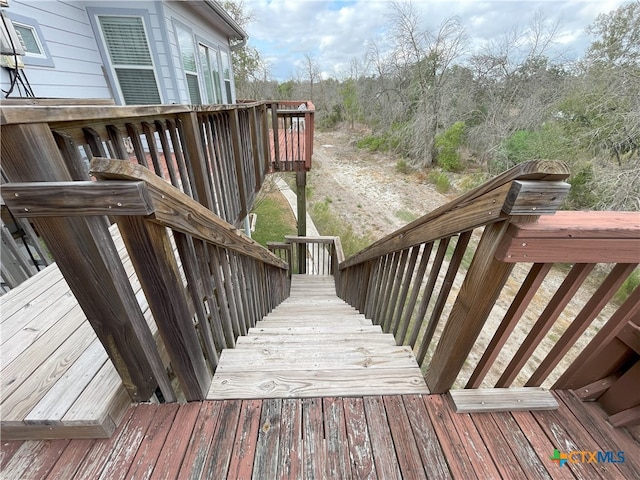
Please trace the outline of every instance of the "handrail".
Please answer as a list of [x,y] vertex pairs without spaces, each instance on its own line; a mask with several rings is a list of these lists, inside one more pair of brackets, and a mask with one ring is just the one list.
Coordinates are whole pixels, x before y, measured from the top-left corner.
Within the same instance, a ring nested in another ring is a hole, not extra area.
[[[616,308],[610,301],[620,285],[640,262],[640,223],[636,213],[560,213],[554,215],[569,187],[560,180],[568,176],[567,165],[557,162],[537,161],[520,165],[389,235],[340,263],[339,296],[394,335],[398,343],[412,346],[424,371],[427,383],[432,393],[444,393],[455,385],[476,388],[492,381],[500,388],[523,382],[528,386],[537,386],[559,379],[555,368],[570,361],[566,354],[591,324],[606,325],[604,317]],[[617,263],[603,279],[589,280],[600,285],[576,316],[571,328],[559,333],[555,327],[562,312],[597,263]],[[544,300],[546,307],[541,313],[531,303],[556,262],[576,262],[560,287],[551,286],[552,296]],[[523,317],[532,322],[530,316],[540,314],[506,370],[497,359],[507,344],[513,349],[511,333],[522,328]],[[550,334],[552,327],[556,344],[539,365],[531,364],[532,353]],[[637,302],[637,291],[621,308],[625,313],[611,318],[619,330],[640,307],[627,302]],[[497,322],[495,306],[498,299],[509,306],[502,322]],[[519,283],[523,285],[515,296],[505,291]],[[574,385],[569,378],[562,377],[561,385]],[[591,378],[579,367],[581,378]]]
[[[22,185],[27,216],[45,241],[71,289],[134,400],[147,400],[159,385],[167,400],[176,398],[154,341],[125,271],[103,214],[117,221],[167,349],[174,351],[172,363],[188,399],[204,399],[206,383],[222,348],[234,346],[235,338],[288,294],[287,264],[236,231],[243,222],[266,175],[280,159],[274,156],[272,132],[278,127],[277,102],[266,101],[222,106],[167,105],[127,107],[100,105],[34,106],[1,106],[0,113],[3,176],[10,182],[40,182],[35,188]],[[51,192],[66,182],[74,184],[64,188],[75,196],[65,205],[48,204],[42,197],[27,207],[27,188]],[[97,157],[96,175],[122,175],[126,184],[91,180],[88,161]],[[307,157],[286,159],[294,164],[291,169],[310,165]],[[46,213],[47,204],[65,215],[35,217],[35,213]],[[303,147],[313,139],[306,134],[300,137]],[[181,215],[185,204],[191,210]],[[210,334],[205,325],[213,324]],[[179,259],[172,252],[177,247]]]
[[[205,398],[222,349],[234,347],[237,336],[244,334],[263,316],[287,296],[287,265],[273,254],[226,223],[200,204],[143,167],[120,160],[94,158],[90,170],[101,182],[49,182],[11,183],[4,185],[9,207],[21,217],[58,219],[66,217],[86,217],[110,215],[115,218],[143,289],[173,367],[187,400],[200,400]],[[168,401],[176,398],[169,386],[163,385],[163,394]],[[173,242],[179,257],[175,258]],[[171,229],[172,236],[167,235],[167,228]],[[115,363],[123,360],[112,357]],[[198,326],[194,328],[194,315]]]

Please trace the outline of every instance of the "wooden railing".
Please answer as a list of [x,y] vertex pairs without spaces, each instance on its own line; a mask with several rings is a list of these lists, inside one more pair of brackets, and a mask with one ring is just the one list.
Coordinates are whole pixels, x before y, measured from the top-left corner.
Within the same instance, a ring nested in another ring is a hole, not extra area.
[[286,235],[286,242],[270,242],[267,247],[277,256],[285,261],[290,267],[290,273],[298,274],[319,275],[334,275],[337,279],[339,272],[338,266],[344,259],[340,238],[333,236],[303,237],[291,235]]
[[[3,142],[3,158],[18,151],[21,143],[37,141],[38,137],[52,135],[59,152],[64,173],[55,178],[49,174],[48,180],[89,180],[88,163],[92,157],[126,159],[148,168],[231,224],[241,226],[262,184],[266,173],[279,170],[294,171],[310,170],[313,138],[313,105],[305,102],[306,110],[282,110],[283,106],[274,102],[255,102],[228,106],[178,106],[121,107],[104,105],[42,106],[2,106],[0,119],[4,137],[12,136],[11,131],[25,130],[20,140]],[[14,171],[10,175],[3,167],[3,181],[45,180],[22,175]],[[298,122],[295,129],[291,127],[293,121]],[[28,267],[27,272],[37,271]]]
[[[140,307],[146,300],[136,298],[121,262],[105,215],[119,226],[169,356],[187,400],[204,398],[206,381],[215,368],[221,348],[233,346],[234,339],[288,294],[287,264],[234,230],[242,224],[268,171],[284,167],[291,170],[310,165],[307,160],[274,157],[273,133],[279,131],[278,108],[272,101],[229,106],[147,106],[143,107],[87,106],[3,106],[0,111],[3,182],[3,197],[12,213],[27,218],[44,241],[88,319],[109,354],[133,400],[147,400],[159,385],[166,400],[176,398]],[[110,178],[110,174],[126,179],[126,184],[99,184],[92,177]],[[89,172],[89,161],[100,157],[95,172]],[[32,183],[15,188],[10,183]],[[176,258],[168,245],[178,250]]]
[[[555,212],[568,188],[562,181],[568,174],[567,166],[557,162],[530,162],[519,166],[408,225],[341,263],[338,290],[340,296],[396,337],[397,343],[413,346],[431,392],[442,393],[453,387],[477,388],[483,386],[507,387],[514,385],[539,386],[547,383],[563,388],[570,385],[585,358],[598,358],[600,341],[612,338],[640,311],[638,288],[620,307],[610,301],[620,286],[640,261],[640,221],[636,213],[603,212],[587,214]],[[584,289],[592,288],[585,303],[569,318],[560,316],[582,285]],[[587,348],[588,338],[580,336],[592,325],[601,332]],[[549,283],[540,288],[549,271],[554,271]],[[571,367],[566,365],[579,354],[583,352]],[[601,273],[588,277],[594,269]]]
[[[94,158],[91,164],[91,173],[104,182],[49,182],[12,183],[4,186],[10,208],[22,216],[27,216],[48,230],[47,240],[51,240],[53,230],[59,231],[51,249],[60,267],[117,369],[136,399],[154,392],[147,387],[158,383],[166,401],[175,401],[177,397],[159,362],[159,350],[140,312],[137,302],[128,304],[116,323],[109,323],[107,314],[89,310],[82,300],[91,291],[106,290],[105,299],[116,304],[121,300],[113,289],[125,290],[124,279],[117,274],[105,275],[123,268],[118,259],[109,258],[104,270],[92,279],[86,271],[99,265],[94,259],[104,252],[86,251],[74,234],[66,231],[71,219],[85,220],[107,215],[115,218],[177,378],[186,400],[200,400],[206,397],[222,348],[234,348],[235,340],[288,296],[289,283],[286,264],[229,225],[203,206],[146,169],[125,161]],[[74,252],[78,258],[77,262],[70,259]],[[143,384],[135,384],[140,376]]]

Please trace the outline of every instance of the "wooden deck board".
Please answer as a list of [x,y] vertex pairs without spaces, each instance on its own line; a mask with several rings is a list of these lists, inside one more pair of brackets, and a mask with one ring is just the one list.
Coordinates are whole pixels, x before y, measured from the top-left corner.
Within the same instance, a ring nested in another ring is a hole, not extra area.
[[[2,412],[2,437],[7,439],[50,438],[102,438],[110,436],[131,403],[120,378],[92,329],[56,265],[52,264],[1,298],[2,312],[0,355],[3,361],[0,376]],[[113,225],[112,234],[142,311],[154,335],[158,332],[117,228]]]
[[[569,393],[561,392],[558,398],[565,404],[555,411],[456,414],[446,396],[430,395],[339,397],[239,401],[235,400],[196,402],[185,405],[141,405],[128,410],[127,417],[110,440],[59,440],[2,442],[3,463],[2,478],[200,478],[209,472],[209,478],[354,478],[398,479],[403,478],[550,478],[554,479],[639,478],[635,459],[640,458],[640,444],[624,429],[605,428],[597,432],[580,424],[579,418],[606,418],[591,411],[598,405],[569,401],[571,409],[563,401]],[[561,467],[551,459],[555,447],[568,454],[567,445],[575,445],[578,450],[621,449],[629,460],[623,464],[569,464]],[[480,427],[478,435],[466,436],[476,426]],[[501,461],[500,474],[495,466]]]

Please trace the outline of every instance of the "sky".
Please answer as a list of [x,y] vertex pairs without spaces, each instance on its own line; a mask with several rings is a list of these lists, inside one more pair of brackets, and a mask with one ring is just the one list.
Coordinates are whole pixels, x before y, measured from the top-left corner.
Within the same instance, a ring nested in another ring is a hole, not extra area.
[[[382,45],[389,34],[390,16],[390,0],[245,0],[245,7],[254,19],[246,27],[250,45],[256,48],[268,63],[271,76],[279,81],[306,77],[304,73],[305,54],[310,56],[319,66],[323,78],[348,78],[352,58],[362,60],[369,44],[374,40]],[[584,31],[599,14],[608,13],[633,0],[492,0],[488,1],[468,0],[412,0],[420,12],[422,29],[436,32],[444,20],[457,15],[468,36],[470,51],[480,48],[484,43],[495,39],[514,28],[525,28],[536,12],[540,12],[552,23],[559,22],[560,29],[554,49],[570,61],[580,58],[592,40]]]

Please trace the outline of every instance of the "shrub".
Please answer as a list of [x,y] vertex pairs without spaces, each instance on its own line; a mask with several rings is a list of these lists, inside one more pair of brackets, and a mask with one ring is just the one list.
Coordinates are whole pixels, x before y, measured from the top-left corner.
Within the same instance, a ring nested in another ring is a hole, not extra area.
[[464,138],[465,126],[464,122],[456,122],[442,133],[436,136],[435,141],[436,150],[438,150],[436,162],[443,170],[453,172],[462,170],[462,163],[458,150],[462,144]]
[[447,175],[443,172],[437,172],[433,171],[429,176],[429,180],[435,185],[437,191],[443,194],[449,191],[451,187],[450,181]]
[[396,164],[396,171],[403,174],[407,174],[409,173],[411,169],[406,160],[402,159],[400,159]]
[[621,286],[616,294],[615,293],[614,299],[617,303],[621,303],[625,301],[628,297],[640,284],[640,269],[636,268]]

